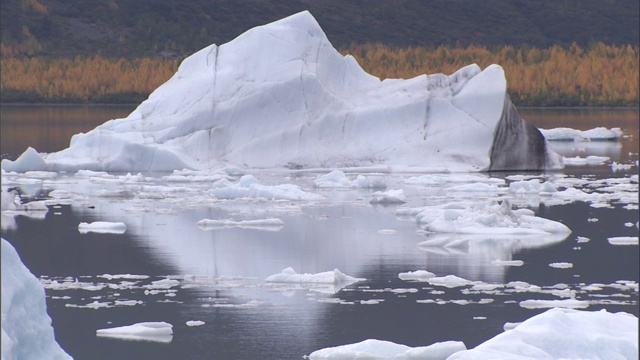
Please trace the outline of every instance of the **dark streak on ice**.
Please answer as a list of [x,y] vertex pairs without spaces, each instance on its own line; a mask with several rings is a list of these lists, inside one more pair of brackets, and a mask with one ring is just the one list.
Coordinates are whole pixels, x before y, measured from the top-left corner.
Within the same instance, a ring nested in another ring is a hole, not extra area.
[[509,96],[505,95],[504,105],[502,115],[496,128],[490,156],[491,163],[489,171],[517,170],[542,170],[553,166],[547,146],[545,138],[537,128],[520,117],[515,107],[510,100]]

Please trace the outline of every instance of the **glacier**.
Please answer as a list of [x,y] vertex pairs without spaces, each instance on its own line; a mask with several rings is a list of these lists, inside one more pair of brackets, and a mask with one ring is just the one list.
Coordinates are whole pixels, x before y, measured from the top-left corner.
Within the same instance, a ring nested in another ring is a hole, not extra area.
[[72,359],[69,355],[62,349],[56,341],[51,323],[51,318],[47,315],[44,287],[22,262],[14,247],[6,239],[1,239],[1,313],[2,333],[1,344],[3,360],[18,359]]
[[380,79],[365,72],[351,55],[343,56],[333,47],[312,15],[305,11],[274,22],[248,30],[230,42],[219,46],[211,45],[186,58],[172,78],[159,87],[126,118],[110,120],[90,131],[73,136],[68,148],[55,153],[41,154],[31,147],[15,161],[2,160],[4,171],[143,171],[203,170],[229,166],[250,169],[311,169],[380,167],[390,171],[472,171],[557,169],[563,167],[562,158],[553,151],[540,131],[520,118],[508,96],[504,69],[494,64],[482,70],[474,63],[448,76],[443,74],[423,75],[410,79]]

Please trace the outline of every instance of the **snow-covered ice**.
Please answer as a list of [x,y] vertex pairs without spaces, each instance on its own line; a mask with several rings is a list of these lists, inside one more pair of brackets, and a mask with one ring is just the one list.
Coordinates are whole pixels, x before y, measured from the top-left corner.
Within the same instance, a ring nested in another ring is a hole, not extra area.
[[100,337],[107,337],[125,340],[144,341],[160,342],[165,343],[171,342],[173,333],[172,325],[165,322],[143,322],[130,325],[96,330],[96,335]]
[[[562,167],[562,158],[553,151],[537,129],[520,118],[508,96],[505,75],[501,66],[491,65],[483,70],[476,64],[469,65],[448,76],[443,74],[423,75],[410,79],[388,79],[383,81],[365,72],[351,55],[343,56],[333,47],[312,15],[305,11],[275,22],[248,30],[232,41],[221,46],[211,45],[186,58],[172,78],[159,87],[126,118],[111,120],[88,132],[74,135],[68,148],[57,153],[41,154],[31,147],[16,161],[2,160],[2,168],[7,171],[25,172],[31,170],[64,171],[169,171],[187,169],[202,170],[225,166],[243,169],[288,168],[358,168],[378,166],[399,170],[422,169],[477,171],[511,169],[546,169]],[[128,180],[139,181],[135,175]]]
[[13,246],[6,239],[1,239],[1,285],[1,324],[2,328],[1,351],[3,360],[20,359],[72,359],[59,345],[55,339],[50,317],[47,313],[44,288],[36,277],[25,266]]

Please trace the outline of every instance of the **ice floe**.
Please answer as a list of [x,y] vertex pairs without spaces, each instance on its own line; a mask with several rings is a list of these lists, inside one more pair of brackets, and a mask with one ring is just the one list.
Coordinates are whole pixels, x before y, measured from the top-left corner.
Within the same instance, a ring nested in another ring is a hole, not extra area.
[[606,141],[617,140],[623,135],[623,131],[619,128],[613,128],[609,129],[602,127],[595,128],[583,131],[571,128],[561,127],[560,128],[546,129],[539,129],[548,141]]
[[568,236],[571,232],[569,228],[561,223],[535,216],[533,211],[526,209],[512,209],[510,202],[505,200],[500,203],[494,202],[485,202],[473,204],[461,203],[451,203],[439,206],[429,206],[421,208],[407,209],[400,209],[396,211],[396,215],[407,215],[414,216],[418,224],[422,224],[427,232],[443,233],[476,234],[506,235],[511,234],[552,235]]
[[639,237],[610,237],[606,240],[612,245],[638,245],[639,243]]
[[197,222],[197,225],[204,230],[211,230],[237,227],[238,228],[272,231],[278,231],[284,226],[284,222],[280,219],[276,218],[269,218],[265,219],[260,219],[236,221],[229,219],[220,220],[204,219]]
[[330,271],[313,274],[305,273],[300,274],[290,267],[285,269],[280,273],[269,276],[265,280],[266,282],[283,283],[309,283],[332,284],[338,284],[353,283],[366,280],[362,278],[357,278],[349,276],[336,269]]
[[100,337],[107,337],[125,340],[144,341],[160,342],[165,343],[171,342],[173,335],[172,325],[165,322],[143,322],[130,325],[110,328],[100,329],[96,330],[96,335]]
[[121,234],[125,234],[127,227],[123,222],[115,222],[98,221],[90,223],[81,222],[78,226],[78,231],[83,234],[92,232],[95,233]]

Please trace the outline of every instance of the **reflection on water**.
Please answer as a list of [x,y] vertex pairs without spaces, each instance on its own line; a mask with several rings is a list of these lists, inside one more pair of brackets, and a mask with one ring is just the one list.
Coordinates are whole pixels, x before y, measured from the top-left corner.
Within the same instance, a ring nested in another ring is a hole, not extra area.
[[88,131],[111,119],[125,117],[136,108],[132,105],[62,105],[58,106],[46,105],[39,106],[27,105],[0,104],[1,134],[1,148],[2,158],[14,159],[30,146],[41,152],[55,152],[68,148],[71,137],[75,134]]
[[[602,207],[580,202],[557,206],[548,196],[533,194],[446,192],[453,175],[443,175],[443,181],[428,185],[406,182],[407,174],[383,174],[389,190],[403,188],[408,203],[394,206],[371,206],[371,190],[314,188],[315,173],[263,173],[255,175],[265,184],[292,183],[326,198],[322,201],[304,203],[253,199],[220,200],[206,195],[211,183],[167,183],[151,178],[135,183],[121,183],[111,179],[60,174],[52,179],[43,174],[17,179],[3,178],[3,190],[17,185],[25,200],[39,200],[55,190],[56,204],[51,203],[47,211],[2,215],[2,236],[13,244],[27,266],[48,285],[47,303],[57,338],[63,348],[78,359],[275,358],[296,359],[317,349],[375,338],[419,347],[439,341],[462,340],[470,348],[502,331],[503,323],[521,321],[545,310],[524,309],[517,303],[529,299],[558,299],[569,295],[590,301],[589,310],[625,311],[638,315],[638,247],[612,246],[606,239],[613,236],[637,236],[638,206],[609,196]],[[396,209],[429,206],[460,200],[487,201],[507,197],[517,206],[533,209],[538,216],[564,223],[574,232],[567,237],[434,234],[424,232],[414,219],[396,215]],[[599,154],[626,162],[638,159],[637,121],[604,119],[608,127],[626,127],[633,137],[619,142],[554,144],[570,155]],[[577,183],[589,191],[621,185],[615,191],[631,191],[628,176],[638,170],[614,173],[608,166],[574,168],[578,179],[558,173],[543,175],[545,179],[565,187]],[[175,327],[170,343],[124,341],[96,336],[96,330],[147,321],[167,321]],[[266,283],[264,279],[290,266],[300,273],[319,273],[337,268],[348,275],[367,279],[347,286]],[[454,275],[475,282],[465,287],[452,288],[398,279],[398,273],[425,269],[439,276]],[[281,218],[283,227],[265,229],[236,227],[203,229],[197,225],[201,219],[240,220]],[[80,234],[78,223],[95,221],[126,222],[125,234]],[[559,110],[565,118],[556,125],[592,129]],[[141,279],[117,279],[103,274],[136,274],[149,276]],[[488,182],[490,175],[466,178],[458,174],[456,180]],[[522,266],[504,266],[494,261],[521,260]],[[574,267],[563,269],[549,267],[553,262],[568,262]],[[187,320],[204,320],[205,325],[193,328],[186,325]],[[176,280],[178,285],[161,288],[156,281]],[[52,282],[72,284],[66,289],[56,289]],[[27,142],[39,150],[50,145]],[[524,110],[534,115],[547,110]],[[616,178],[610,184],[598,179]],[[491,174],[499,179],[511,174]],[[591,116],[580,111],[578,117]],[[5,126],[3,105],[3,137]]]

